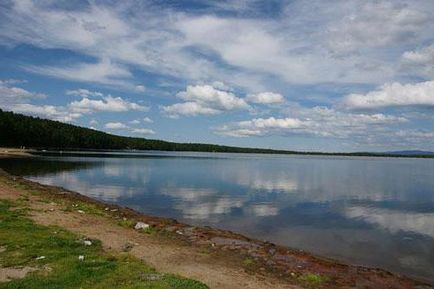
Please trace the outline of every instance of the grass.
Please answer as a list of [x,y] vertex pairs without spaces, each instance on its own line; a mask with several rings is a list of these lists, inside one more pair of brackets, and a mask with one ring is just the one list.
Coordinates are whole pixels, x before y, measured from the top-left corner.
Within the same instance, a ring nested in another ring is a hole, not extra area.
[[322,285],[329,280],[327,279],[329,278],[320,275],[311,273],[307,273],[307,274],[302,275],[298,278],[300,282],[304,285],[309,288],[317,288]]
[[[137,289],[141,288],[164,289],[204,289],[208,287],[197,281],[169,274],[161,274],[141,261],[128,255],[112,255],[104,252],[98,240],[92,240],[92,246],[85,246],[81,237],[59,227],[36,225],[26,215],[27,210],[17,206],[13,203],[0,200],[0,246],[5,249],[0,252],[0,267],[18,267],[27,266],[39,269],[20,279],[15,279],[9,282],[0,283],[0,289],[16,289],[20,288],[31,289],[96,288],[114,288]],[[79,256],[84,256],[84,260],[79,260]]]

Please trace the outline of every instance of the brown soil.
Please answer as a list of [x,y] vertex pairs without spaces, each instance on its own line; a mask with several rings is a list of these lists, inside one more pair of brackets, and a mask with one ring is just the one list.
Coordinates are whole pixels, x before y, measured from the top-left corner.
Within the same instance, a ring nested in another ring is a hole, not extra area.
[[0,267],[0,282],[6,282],[10,281],[14,279],[20,279],[25,277],[28,273],[36,271],[37,269],[32,267],[12,268],[6,268]]
[[[127,208],[101,203],[76,193],[67,191],[61,188],[46,186],[2,173],[0,177],[0,199],[27,200],[25,204],[31,207],[33,220],[39,224],[60,226],[93,239],[100,239],[107,251],[127,252],[152,265],[161,272],[174,273],[204,282],[211,288],[227,289],[302,288],[330,288],[417,289],[434,288],[417,281],[380,270],[342,264],[295,250],[252,239],[227,231],[209,228],[194,227],[179,223],[174,220],[146,216]],[[118,225],[122,222],[134,225],[138,220],[151,225],[152,229],[151,234],[146,234],[130,227]],[[97,208],[99,213],[77,209],[77,204],[82,202]],[[321,283],[315,284],[305,280],[308,273],[322,276]]]

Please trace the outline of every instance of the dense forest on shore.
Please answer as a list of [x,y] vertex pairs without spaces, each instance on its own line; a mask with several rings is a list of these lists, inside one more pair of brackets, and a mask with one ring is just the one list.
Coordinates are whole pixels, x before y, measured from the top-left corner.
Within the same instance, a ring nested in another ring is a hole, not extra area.
[[[151,139],[121,136],[110,134],[104,132],[56,121],[23,115],[11,112],[7,112],[0,109],[0,146],[7,147],[22,147],[38,149],[55,149],[114,150],[147,150],[180,151],[217,152],[246,153],[292,154],[327,155],[372,156],[390,156],[397,157],[405,155],[382,153],[367,153],[363,152],[349,153],[300,152],[296,151],[264,149],[260,148],[249,148],[197,143],[180,143]],[[411,155],[411,157],[434,157],[431,155]]]

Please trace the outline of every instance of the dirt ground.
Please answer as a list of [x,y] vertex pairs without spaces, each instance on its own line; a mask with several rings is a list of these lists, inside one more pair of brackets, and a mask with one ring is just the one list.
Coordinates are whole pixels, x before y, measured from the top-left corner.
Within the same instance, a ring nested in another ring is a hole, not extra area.
[[[176,274],[201,281],[210,287],[222,289],[307,288],[390,289],[434,289],[431,286],[380,270],[341,264],[268,243],[249,239],[235,233],[209,228],[196,228],[170,220],[145,216],[126,208],[100,203],[75,193],[66,191],[61,188],[45,186],[0,172],[0,198],[19,201],[31,208],[31,218],[37,223],[44,225],[56,225],[92,239],[100,239],[106,251],[127,252],[143,260],[162,272]],[[132,228],[139,219],[150,225],[157,230],[148,234]],[[85,208],[81,209],[83,204],[97,210]]]

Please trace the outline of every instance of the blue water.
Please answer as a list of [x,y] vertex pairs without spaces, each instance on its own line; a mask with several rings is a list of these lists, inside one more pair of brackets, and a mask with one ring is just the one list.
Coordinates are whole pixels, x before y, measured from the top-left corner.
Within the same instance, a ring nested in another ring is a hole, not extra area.
[[148,214],[174,218],[191,224],[208,225],[240,232],[249,236],[308,251],[347,262],[383,268],[434,282],[434,159],[337,157],[194,153],[149,152],[132,155],[102,155],[42,156],[34,160],[0,160],[0,165],[13,173],[23,175],[35,181],[64,187],[104,201],[124,205]]

